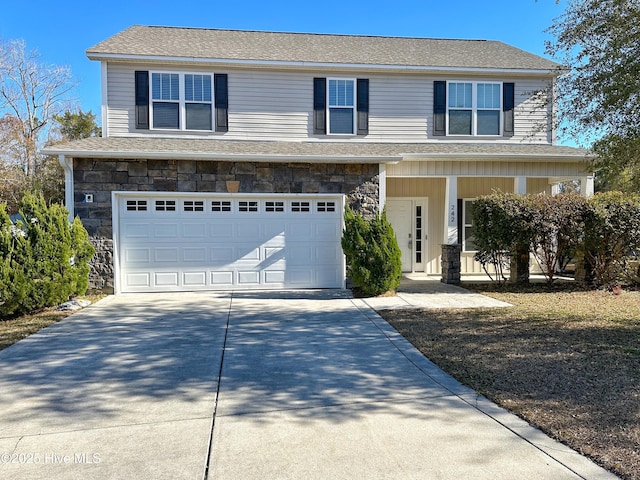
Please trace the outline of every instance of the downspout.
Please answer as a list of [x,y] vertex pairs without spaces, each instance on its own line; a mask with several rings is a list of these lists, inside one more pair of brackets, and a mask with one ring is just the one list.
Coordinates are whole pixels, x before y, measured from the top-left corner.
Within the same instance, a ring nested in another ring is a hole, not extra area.
[[64,171],[65,181],[65,205],[69,213],[68,218],[71,223],[74,218],[74,196],[73,173],[73,158],[68,158],[63,154],[59,154],[58,159]]

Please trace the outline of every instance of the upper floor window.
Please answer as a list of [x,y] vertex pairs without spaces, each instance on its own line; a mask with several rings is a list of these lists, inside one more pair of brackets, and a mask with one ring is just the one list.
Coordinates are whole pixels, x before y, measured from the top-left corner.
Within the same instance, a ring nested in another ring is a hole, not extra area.
[[434,98],[433,105],[433,136],[495,136],[512,137],[514,133],[515,84],[508,82],[481,82],[447,81],[436,80],[433,85]]
[[447,104],[448,116],[448,135],[500,135],[501,91],[501,83],[448,82],[448,100]]
[[320,78],[313,78],[313,133],[319,135],[335,134],[350,135],[368,135],[369,131],[369,79],[358,79]]
[[184,130],[213,130],[212,76],[207,74],[187,74],[151,72],[151,96],[152,124],[150,128]]
[[328,79],[328,104],[329,116],[328,120],[330,134],[354,134],[355,104],[355,80],[347,79]]

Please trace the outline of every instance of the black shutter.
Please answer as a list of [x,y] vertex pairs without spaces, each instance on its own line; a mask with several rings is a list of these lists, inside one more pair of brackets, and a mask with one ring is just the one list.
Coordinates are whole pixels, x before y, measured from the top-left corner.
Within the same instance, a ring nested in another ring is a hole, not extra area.
[[135,128],[140,129],[149,129],[149,73],[146,71],[135,71]]
[[515,93],[514,83],[503,83],[503,136],[510,137],[514,135],[514,115]]
[[357,135],[368,135],[369,99],[369,79],[357,79]]
[[463,242],[464,227],[463,220],[463,199],[457,199],[457,213],[458,235],[458,243],[462,248]]
[[446,81],[434,81],[434,93],[433,110],[434,115],[433,122],[434,120],[433,136],[446,136]]
[[227,74],[214,74],[215,108],[215,124],[216,122],[215,130],[219,132],[228,132],[228,79]]
[[314,134],[326,134],[326,78],[314,78],[314,85],[313,93],[314,97],[313,101],[314,115]]

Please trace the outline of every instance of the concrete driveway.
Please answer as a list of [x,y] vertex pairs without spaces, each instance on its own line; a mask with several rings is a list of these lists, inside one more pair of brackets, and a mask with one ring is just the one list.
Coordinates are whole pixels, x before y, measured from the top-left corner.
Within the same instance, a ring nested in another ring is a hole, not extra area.
[[143,294],[112,296],[0,353],[0,478],[41,479],[261,479],[486,479],[590,479],[615,477],[457,383],[422,356],[369,307],[339,291],[314,292],[254,293]]

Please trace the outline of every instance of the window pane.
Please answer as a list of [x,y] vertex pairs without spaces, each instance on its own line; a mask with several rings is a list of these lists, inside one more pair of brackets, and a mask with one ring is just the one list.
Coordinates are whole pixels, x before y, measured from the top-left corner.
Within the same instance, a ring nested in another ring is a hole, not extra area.
[[152,99],[157,100],[168,100],[179,101],[179,74],[159,73],[152,73]]
[[212,130],[212,109],[210,104],[185,104],[186,114],[186,129],[191,130]]
[[354,82],[351,80],[329,80],[329,106],[354,106]]
[[162,128],[179,129],[179,104],[175,103],[153,102],[153,128]]
[[353,134],[353,109],[349,108],[329,108],[330,120],[330,133],[337,134],[343,133],[344,134]]
[[449,110],[449,135],[471,135],[471,126],[472,112],[467,110]]
[[464,202],[464,224],[469,226],[472,225],[472,209],[473,201],[469,200],[468,200]]
[[472,108],[472,83],[449,83],[449,108]]
[[478,135],[499,135],[500,131],[500,112],[493,110],[487,110],[483,111],[478,111],[477,114],[478,121],[477,132]]
[[211,102],[211,77],[208,75],[201,75],[185,74],[185,101],[196,101]]
[[478,94],[477,103],[478,108],[496,109],[500,108],[500,84],[481,84],[483,83],[477,85],[477,90]]
[[472,227],[465,227],[464,231],[465,251],[475,251],[476,247],[474,243],[474,239],[472,235]]

